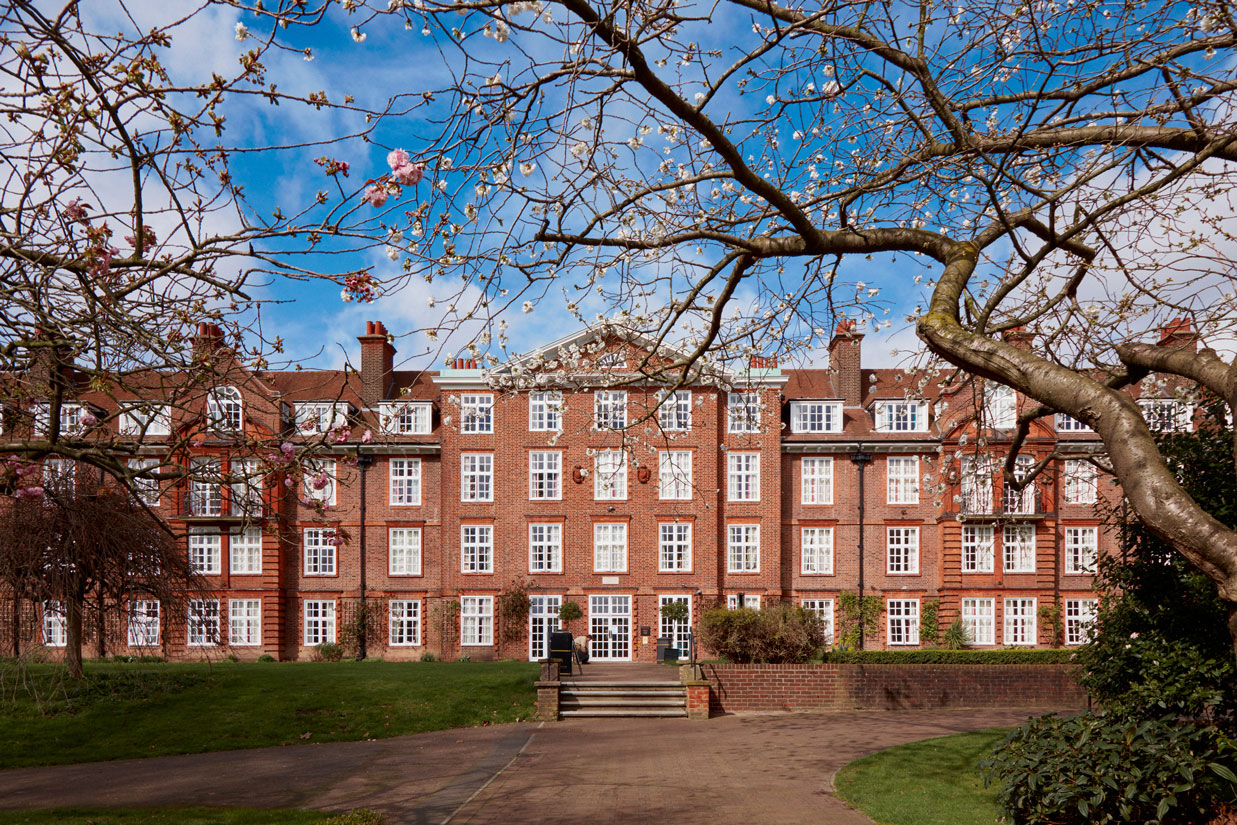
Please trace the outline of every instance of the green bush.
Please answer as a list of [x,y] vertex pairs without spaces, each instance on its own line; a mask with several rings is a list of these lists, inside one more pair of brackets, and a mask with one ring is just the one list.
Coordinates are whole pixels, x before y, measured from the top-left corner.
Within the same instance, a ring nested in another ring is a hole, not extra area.
[[347,813],[338,815],[325,820],[321,825],[384,825],[385,819],[379,814],[369,809],[357,809]]
[[430,663],[438,661],[438,657],[434,653],[427,651],[420,656],[420,661]]
[[258,657],[257,661],[263,663],[268,663],[276,661],[275,657],[269,654],[263,654]]
[[1072,662],[1072,652],[1064,650],[1041,649],[963,650],[930,649],[926,650],[878,651],[833,650],[823,655],[823,661],[827,663],[881,664],[982,664],[993,665],[1050,664],[1068,664]]
[[342,660],[343,654],[343,649],[341,645],[334,643],[321,643],[313,648],[314,651],[313,656],[314,661],[338,662]]
[[817,615],[800,607],[787,603],[772,604],[761,611],[745,608],[734,610],[718,608],[705,611],[701,617],[698,640],[702,646],[734,663],[751,663],[755,662],[784,663],[806,662],[820,653],[824,646],[824,626]]
[[1210,821],[1222,807],[1234,802],[1237,779],[1232,770],[1237,761],[1237,745],[1214,726],[1191,725],[1174,718],[1140,721],[1089,713],[1070,718],[1042,717],[1014,731],[981,766],[986,783],[1001,785],[997,798],[1012,822],[1022,825],[1084,825],[1135,822],[1162,825],[1191,825]]

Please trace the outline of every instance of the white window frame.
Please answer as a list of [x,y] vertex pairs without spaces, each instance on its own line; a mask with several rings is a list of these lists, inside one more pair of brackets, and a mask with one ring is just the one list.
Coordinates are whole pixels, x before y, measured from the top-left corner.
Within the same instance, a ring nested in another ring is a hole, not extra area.
[[676,390],[662,400],[658,410],[658,419],[661,430],[665,432],[686,432],[692,429],[692,394],[690,390]]
[[258,646],[262,644],[261,633],[261,599],[243,598],[245,599],[230,599],[228,609],[229,643],[233,646]]
[[808,526],[800,528],[801,575],[832,575],[834,571],[834,527],[818,526]]
[[593,573],[626,573],[628,569],[628,524],[624,522],[594,522],[593,527]]
[[603,501],[627,500],[627,464],[625,452],[621,450],[598,450],[594,457],[594,500]]
[[422,462],[420,458],[398,457],[392,457],[388,460],[389,506],[420,506],[422,502]]
[[[1002,512],[1011,515],[1031,514],[1035,512],[1036,500],[1036,486],[1034,482],[1029,483],[1020,491],[1016,491],[1008,482],[1004,482],[1002,489]],[[1018,455],[1015,461],[1014,473],[1017,480],[1022,481],[1029,476],[1036,460],[1030,455]]]
[[960,616],[962,625],[967,632],[969,645],[995,645],[995,599],[988,597],[964,597],[961,601]]
[[[85,431],[81,423],[81,419],[87,408],[84,404],[66,401],[61,403],[59,414],[59,435],[64,436],[73,436],[80,435]],[[50,435],[50,418],[51,404],[47,402],[36,402],[30,407],[33,418],[33,429],[35,435],[41,436]]]
[[[160,505],[161,493],[158,480],[153,478],[135,478],[130,481],[130,489],[137,500],[149,507],[156,507]],[[152,458],[133,458],[128,461],[128,469],[138,471],[157,469],[162,463],[160,459]]]
[[58,458],[46,458],[43,463],[43,486],[49,491],[59,491],[70,495],[74,493],[76,488],[76,464],[72,459]]
[[147,437],[145,436],[164,437],[171,435],[171,406],[163,403],[127,402],[120,412],[118,427],[119,434],[126,436]]
[[222,493],[222,461],[218,458],[200,457],[191,459],[191,477],[189,485],[189,513],[194,516],[218,516],[227,513]]
[[231,470],[230,477],[238,479],[230,485],[231,495],[230,507],[232,514],[251,517],[261,516],[264,510],[264,498],[265,478],[261,471],[258,459],[233,459],[230,464]]
[[562,522],[533,522],[528,525],[529,557],[529,573],[559,573],[563,571],[562,563],[563,557],[562,548],[563,526]]
[[[308,458],[305,462],[302,487],[303,494],[306,500],[315,501],[329,507],[334,507],[337,503],[337,490],[338,486],[337,467],[335,459],[325,458]],[[320,489],[315,489],[313,485],[315,477],[325,472],[327,483]]]
[[252,526],[244,528],[234,528],[229,531],[229,572],[233,575],[260,575],[262,571],[262,531],[260,527]]
[[627,427],[627,390],[594,390],[594,428],[598,430],[621,430]]
[[340,427],[347,427],[352,409],[351,405],[345,402],[312,401],[314,402],[293,402],[295,427],[299,435],[312,435],[323,434]]
[[379,404],[379,415],[380,431],[385,434],[400,435],[427,435],[432,433],[432,403],[428,402],[384,402]]
[[462,524],[460,530],[461,574],[488,574],[494,572],[494,524]]
[[161,610],[159,601],[154,599],[139,599],[129,602],[127,614],[127,644],[131,647],[157,647],[160,643],[160,620]]
[[43,646],[50,647],[67,647],[67,627],[65,611],[62,602],[58,600],[47,600],[42,603],[42,626]]
[[800,461],[801,487],[801,504],[806,505],[833,505],[834,471],[834,459],[830,456],[803,456]]
[[561,500],[563,487],[562,482],[562,451],[549,451],[535,450],[528,453],[529,481],[529,500]]
[[562,417],[563,399],[561,391],[531,391],[529,395],[529,422],[528,426],[530,432],[560,432],[562,427]]
[[920,527],[912,525],[886,525],[886,554],[888,575],[919,575],[920,543]]
[[1015,427],[1017,422],[1017,394],[1011,387],[991,380],[984,382],[983,391],[984,407],[987,414],[987,426],[996,429],[1011,429]]
[[727,500],[733,502],[759,502],[761,482],[761,454],[756,452],[728,452],[727,457]]
[[919,503],[919,456],[889,456],[886,460],[887,494],[887,503],[891,505],[915,505]]
[[760,525],[751,523],[727,524],[727,573],[755,573],[760,571]]
[[237,433],[243,431],[244,408],[243,396],[236,387],[227,385],[214,388],[207,396],[207,411],[209,426],[217,431]]
[[790,403],[790,431],[795,434],[826,433],[838,433],[842,431],[842,401],[797,400]]
[[216,599],[189,599],[187,607],[186,646],[191,647],[217,646],[221,640],[220,613],[220,601]]
[[1064,545],[1065,553],[1064,573],[1068,575],[1091,575],[1095,574],[1098,557],[1098,527],[1086,525],[1064,527],[1065,539]]
[[461,646],[467,647],[484,646],[492,646],[494,626],[493,607],[493,596],[461,596],[461,618],[460,622]]
[[1075,505],[1091,505],[1096,503],[1098,499],[1098,479],[1097,468],[1088,461],[1077,459],[1068,459],[1063,463],[1062,478],[1062,498],[1066,504]]
[[660,450],[658,455],[659,463],[659,500],[691,500],[693,496],[693,453],[689,450]]
[[963,456],[960,463],[960,491],[962,512],[976,514],[989,514],[993,512],[994,496],[993,474],[994,470],[991,460],[969,456]]
[[337,606],[335,600],[312,599],[303,601],[303,637],[305,646],[315,646],[323,644],[334,644],[337,640]]
[[222,539],[222,534],[218,529],[202,527],[190,527],[188,533],[188,551],[190,568],[192,572],[204,575],[221,575]]
[[877,432],[928,432],[927,401],[915,399],[886,399],[875,401],[875,428]]
[[329,534],[335,531],[325,528],[304,528],[302,532],[303,546],[303,576],[333,576],[337,574],[337,547],[331,543]]
[[494,498],[494,481],[493,477],[494,453],[465,452],[461,454],[461,502],[492,502]]
[[1098,600],[1094,598],[1068,598],[1064,600],[1065,634],[1064,644],[1068,646],[1076,646],[1084,644],[1090,640],[1098,612]]
[[462,393],[460,397],[461,420],[460,427],[461,433],[470,434],[492,434],[494,430],[494,397],[492,393]]
[[1092,428],[1078,420],[1064,413],[1057,413],[1055,416],[1055,429],[1059,432],[1082,432],[1089,433],[1093,432]]
[[1036,569],[1036,530],[1033,524],[1013,524],[1004,526],[1002,530],[1003,568],[1005,573],[1034,573]]
[[963,524],[962,528],[961,549],[961,572],[967,574],[992,574],[995,569],[994,551],[995,533],[993,525]]
[[659,572],[673,572],[680,573],[692,571],[692,522],[660,522],[658,526],[658,546]]
[[[747,609],[762,610],[762,594],[756,594],[744,593],[743,607]],[[726,601],[726,610],[732,610],[739,609],[738,594],[727,594]]]
[[834,644],[834,600],[818,598],[801,598],[800,606],[818,616],[824,625],[824,643],[829,644]]
[[760,392],[728,392],[727,406],[728,414],[728,432],[732,434],[759,433],[761,423],[761,407]]
[[889,599],[886,603],[887,635],[887,646],[917,646],[920,642],[920,599]]
[[1137,401],[1148,428],[1153,432],[1193,432],[1193,405],[1176,399],[1164,398],[1144,398]]
[[422,645],[421,632],[421,601],[414,599],[391,599],[388,603],[388,645],[392,647],[418,647]]
[[1037,598],[1012,598],[1006,597],[1003,603],[1003,643],[1007,646],[1033,646],[1037,644]]
[[422,530],[418,527],[390,527],[388,531],[388,575],[393,576],[420,576],[422,572]]

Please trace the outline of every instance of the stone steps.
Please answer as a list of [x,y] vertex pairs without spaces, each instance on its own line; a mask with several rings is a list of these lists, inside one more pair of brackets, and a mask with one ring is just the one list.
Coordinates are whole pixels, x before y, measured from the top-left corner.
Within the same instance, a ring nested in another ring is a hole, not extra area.
[[560,685],[559,700],[559,718],[602,717],[687,717],[686,691],[682,684],[675,682],[581,682],[565,681]]

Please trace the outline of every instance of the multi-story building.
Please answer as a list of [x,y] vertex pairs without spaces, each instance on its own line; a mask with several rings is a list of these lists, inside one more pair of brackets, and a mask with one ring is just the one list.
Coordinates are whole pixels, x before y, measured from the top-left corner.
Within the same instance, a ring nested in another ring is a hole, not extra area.
[[[140,461],[161,460],[161,442],[191,432],[189,462],[243,483],[195,481],[150,494],[149,504],[184,536],[185,551],[209,589],[193,595],[181,622],[136,593],[107,639],[110,652],[137,652],[152,644],[177,657],[227,651],[242,657],[306,658],[367,616],[369,653],[390,659],[542,657],[564,601],[577,602],[585,616],[570,629],[588,633],[594,658],[652,660],[656,636],[669,636],[685,647],[687,632],[708,607],[796,602],[821,614],[830,638],[877,648],[916,647],[960,617],[975,647],[1078,645],[1097,606],[1092,581],[1097,558],[1115,547],[1097,515],[1097,505],[1116,491],[1084,457],[1100,447],[1094,434],[1064,415],[1033,421],[1017,461],[1020,474],[1046,458],[1046,467],[1020,492],[1003,483],[1000,466],[1024,401],[1004,387],[861,366],[862,335],[843,322],[831,343],[828,368],[782,369],[772,358],[753,358],[749,369],[675,387],[642,378],[648,343],[602,327],[543,346],[538,357],[484,371],[465,358],[440,371],[396,371],[393,346],[383,324],[370,323],[362,337],[360,371],[238,372],[235,382],[206,390],[198,417],[165,411],[156,398],[90,402],[118,438],[140,441]],[[1189,427],[1192,411],[1170,398],[1142,400],[1156,428]],[[59,616],[44,607],[38,644],[64,644]],[[291,476],[271,460],[313,443],[313,457]],[[659,612],[669,600],[688,603],[690,622],[666,622]],[[197,345],[227,357],[216,330],[206,327]],[[861,613],[869,622],[867,633],[853,632]],[[527,596],[527,610],[502,611]]]

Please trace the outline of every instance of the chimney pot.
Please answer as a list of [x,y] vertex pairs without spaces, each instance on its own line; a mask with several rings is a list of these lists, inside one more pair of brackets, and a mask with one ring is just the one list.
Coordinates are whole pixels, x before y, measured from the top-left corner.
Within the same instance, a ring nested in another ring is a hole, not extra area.
[[375,326],[373,321],[366,321],[366,335],[373,335]]

